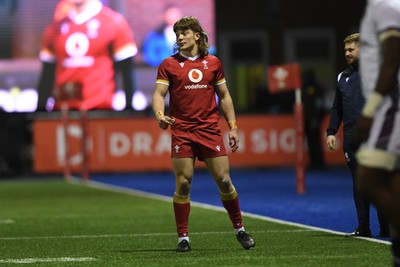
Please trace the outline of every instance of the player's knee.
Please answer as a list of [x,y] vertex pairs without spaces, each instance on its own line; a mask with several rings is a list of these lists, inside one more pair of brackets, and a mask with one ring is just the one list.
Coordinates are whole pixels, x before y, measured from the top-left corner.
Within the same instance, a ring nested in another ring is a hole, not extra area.
[[184,193],[188,193],[190,191],[191,185],[191,179],[182,178],[178,180],[177,185],[179,192]]
[[222,192],[226,192],[228,189],[228,192],[231,187],[232,187],[232,183],[231,180],[229,176],[225,177],[219,180],[219,187],[221,191]]

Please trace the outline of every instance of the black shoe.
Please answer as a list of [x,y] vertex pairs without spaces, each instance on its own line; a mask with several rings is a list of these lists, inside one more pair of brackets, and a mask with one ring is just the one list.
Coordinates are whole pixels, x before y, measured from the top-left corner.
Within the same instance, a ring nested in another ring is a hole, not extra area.
[[361,230],[357,228],[354,232],[348,233],[344,236],[347,237],[371,237],[371,231],[369,229],[363,230]]
[[255,246],[255,241],[250,234],[249,234],[244,231],[239,231],[237,235],[236,236],[237,239],[247,251],[248,250],[251,248]]
[[182,240],[178,245],[176,249],[176,252],[187,252],[191,251],[191,248],[188,241],[186,240]]

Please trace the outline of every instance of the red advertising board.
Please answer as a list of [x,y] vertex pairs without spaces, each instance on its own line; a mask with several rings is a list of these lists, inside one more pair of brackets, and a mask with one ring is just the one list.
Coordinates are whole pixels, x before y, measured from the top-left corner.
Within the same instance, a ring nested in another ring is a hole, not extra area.
[[301,76],[300,65],[296,63],[292,63],[294,64],[276,65],[267,67],[267,72],[268,86],[271,93],[276,93],[290,91],[294,90],[298,88],[300,89],[302,85]]
[[[88,125],[90,149],[89,154],[90,170],[94,172],[145,171],[171,170],[170,151],[170,131],[162,131],[153,118],[109,118],[99,119],[95,118],[89,121]],[[231,167],[259,167],[294,166],[296,154],[296,141],[295,120],[293,116],[237,116],[239,131],[240,145],[238,150],[230,155]],[[59,173],[63,171],[65,150],[63,129],[60,120],[40,119],[33,122],[34,148],[34,170],[38,173]],[[67,131],[71,141],[71,164],[73,170],[79,170],[82,159],[80,151],[80,137],[82,132],[78,121],[72,121]],[[340,146],[334,153],[324,149],[328,164],[344,164],[343,155]],[[221,124],[225,137],[227,150],[229,151],[227,136],[228,128],[225,121],[221,118]],[[327,147],[323,139],[323,147]]]

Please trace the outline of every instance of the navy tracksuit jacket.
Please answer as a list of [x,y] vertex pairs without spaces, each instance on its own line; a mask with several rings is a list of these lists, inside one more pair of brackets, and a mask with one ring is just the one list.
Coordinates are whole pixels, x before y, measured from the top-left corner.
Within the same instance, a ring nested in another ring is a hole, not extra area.
[[361,113],[365,100],[362,92],[360,74],[359,76],[358,63],[350,66],[345,70],[339,74],[334,101],[330,113],[330,120],[329,125],[326,131],[328,135],[336,135],[341,122],[343,122],[343,134],[344,138],[343,149],[347,164],[351,172],[353,180],[353,196],[357,212],[358,224],[358,228],[363,229],[369,229],[370,225],[369,212],[370,214],[370,203],[356,189],[355,181],[356,163],[355,152],[358,148],[353,143],[353,131],[355,124]]
[[328,135],[334,135],[336,134],[341,123],[343,121],[344,126],[343,130],[344,134],[345,143],[351,142],[354,126],[361,113],[366,98],[363,95],[361,85],[361,81],[358,69],[358,63],[350,66],[339,75],[336,89],[335,98],[330,113],[330,122],[326,131]]

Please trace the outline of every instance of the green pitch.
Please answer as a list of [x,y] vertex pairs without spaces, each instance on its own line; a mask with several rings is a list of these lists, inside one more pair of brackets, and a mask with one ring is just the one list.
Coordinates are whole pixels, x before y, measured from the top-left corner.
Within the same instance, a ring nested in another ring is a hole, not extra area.
[[190,219],[191,243],[192,251],[188,253],[175,253],[177,242],[171,199],[136,193],[103,189],[80,183],[68,183],[60,180],[0,182],[0,266],[166,266],[339,266],[391,266],[391,256],[388,244],[353,238],[348,238],[328,232],[279,223],[255,216],[244,216],[246,228],[256,240],[256,247],[248,251],[244,250],[234,237],[227,214],[222,209],[193,204]]

